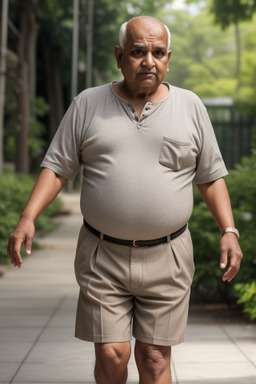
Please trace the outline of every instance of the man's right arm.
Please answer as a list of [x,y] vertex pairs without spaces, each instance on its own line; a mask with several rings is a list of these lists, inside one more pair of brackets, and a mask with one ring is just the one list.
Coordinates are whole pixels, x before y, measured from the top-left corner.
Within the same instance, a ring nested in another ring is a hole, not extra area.
[[20,253],[22,244],[25,243],[25,250],[27,254],[31,253],[32,242],[35,232],[34,222],[40,214],[55,198],[62,189],[66,183],[67,179],[56,174],[52,170],[45,168],[41,173],[35,185],[24,210],[20,217],[19,221],[9,239],[7,252],[10,260],[14,266],[18,266],[20,268],[23,262]]

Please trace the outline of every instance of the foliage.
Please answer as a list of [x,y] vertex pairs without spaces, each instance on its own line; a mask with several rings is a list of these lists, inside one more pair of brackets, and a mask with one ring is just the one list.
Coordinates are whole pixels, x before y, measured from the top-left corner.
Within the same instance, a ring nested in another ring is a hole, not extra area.
[[229,28],[225,34],[218,27],[213,24],[213,17],[209,14],[207,9],[203,9],[201,13],[193,17],[187,11],[163,11],[161,17],[169,27],[172,33],[172,55],[170,63],[170,71],[166,78],[171,83],[178,86],[192,90],[201,97],[234,96],[238,81],[235,75],[235,60],[233,38],[233,31]]
[[[33,177],[21,174],[17,175],[9,172],[0,175],[0,262],[4,263],[8,262],[6,253],[8,238],[18,222],[19,217],[24,208],[33,187],[35,181]],[[56,199],[39,217],[36,222],[36,229],[45,231],[53,228],[49,218],[59,210],[61,204],[59,199]]]
[[17,57],[15,53],[9,50],[8,49],[7,56],[7,67],[6,90],[5,115],[4,134],[3,140],[4,144],[4,156],[5,162],[9,162],[14,161],[15,151],[15,142],[14,138],[16,134],[17,116],[17,82],[16,78],[17,64]]
[[[256,61],[255,52],[246,51],[243,56],[241,68],[239,76],[239,81],[238,86],[239,86],[237,99],[240,100],[250,101],[251,104],[256,102]],[[256,37],[254,41],[256,47]]]
[[[222,276],[224,272],[220,267],[220,252],[219,248],[220,236],[218,228],[215,222],[205,204],[202,200],[197,189],[194,190],[195,206],[189,224],[189,228],[191,232],[194,247],[195,263],[196,267],[193,285],[192,296],[203,301],[225,301],[227,302],[234,301],[233,287],[233,283],[228,284],[228,285],[222,282]],[[240,217],[240,213],[234,209],[233,213],[236,218]],[[236,277],[236,281],[242,273],[241,273]]]
[[236,165],[236,169],[230,172],[230,174],[227,180],[227,184],[232,198],[232,203],[234,207],[238,209],[242,212],[250,212],[252,218],[251,220],[256,227],[256,203],[255,199],[256,193],[256,151],[255,149],[250,157],[243,158],[241,164]]
[[237,23],[237,22],[245,20],[252,20],[253,14],[256,10],[256,0],[235,0],[237,1],[229,0],[224,1],[222,0],[211,0],[211,10],[214,14],[216,23],[220,24],[223,29],[225,29],[231,24]]
[[251,156],[243,159],[241,164],[237,165],[235,170],[231,171],[227,182],[231,197],[233,206],[238,210],[244,214],[238,219],[236,224],[239,228],[241,233],[240,244],[245,257],[241,270],[238,275],[234,289],[234,294],[238,299],[238,304],[241,304],[244,308],[244,313],[252,320],[256,320],[256,313],[255,309],[256,297],[255,279],[256,261],[255,253],[256,245],[256,238],[255,234],[256,224],[256,203],[255,199],[256,193],[256,150],[254,150]]
[[251,283],[239,284],[235,285],[235,290],[239,298],[238,300],[238,304],[242,304],[244,307],[243,312],[247,315],[251,321],[256,320],[256,281],[252,281]]
[[216,229],[216,225],[204,202],[201,201],[195,205],[192,216],[189,223],[189,227],[192,237],[194,246],[195,262],[196,268],[193,285],[193,292],[198,295],[203,284],[204,290],[208,291],[211,290],[218,291],[220,287],[221,272],[218,267],[219,263],[219,248],[218,250],[219,235]]
[[[43,119],[48,112],[49,108],[45,101],[41,96],[31,101],[32,107],[32,114],[30,118],[30,122],[29,139],[28,143],[31,168],[30,170],[35,172],[38,171],[41,161],[47,145],[44,137],[45,131],[45,124],[43,123]],[[17,115],[17,106],[15,100],[11,96],[9,101],[12,101],[6,109],[6,124],[4,134],[4,153],[5,161],[15,163],[16,147],[16,129],[17,123],[16,119]]]
[[[46,81],[45,62],[46,49],[53,53],[55,60],[57,60],[58,65],[61,69],[63,86],[66,88],[67,94],[67,100],[69,101],[71,74],[72,39],[73,23],[73,1],[67,0],[57,0],[53,1],[49,0],[40,1],[37,13],[37,17],[40,28],[38,38],[38,45],[40,48],[37,53],[37,66],[38,74],[37,78],[38,88],[40,89],[41,95],[45,97],[46,90],[44,89]],[[56,108],[53,104],[51,107]]]
[[194,295],[202,295],[202,287],[205,298],[209,299],[209,293],[213,293],[215,296],[220,294],[219,298],[223,298],[228,301],[235,301],[238,297],[238,303],[243,305],[250,317],[254,316],[254,312],[251,308],[255,302],[255,295],[253,282],[255,281],[256,257],[255,259],[256,239],[255,233],[256,225],[256,151],[254,151],[250,157],[243,159],[241,164],[237,165],[235,170],[232,170],[226,180],[231,198],[236,225],[239,229],[240,233],[240,237],[239,242],[245,258],[242,262],[241,268],[238,274],[232,282],[228,284],[224,284],[221,279],[223,272],[219,267],[219,261],[220,257],[218,244],[220,239],[216,225],[213,220],[201,198],[196,188],[195,191],[195,204],[194,211],[189,224],[192,235],[194,246],[196,269],[193,288]]
[[[214,16],[209,10],[210,0],[208,0],[204,8],[201,9],[200,13],[193,15],[184,10],[174,10],[171,8],[162,9],[159,13],[160,19],[164,21],[170,29],[172,34],[172,55],[170,63],[170,71],[166,78],[171,84],[192,90],[202,98],[226,96],[232,97],[237,102],[247,102],[250,104],[256,104],[256,66],[254,53],[256,48],[256,15],[252,16],[252,21],[246,21],[240,22],[241,62],[239,76],[237,76],[237,53],[234,29],[232,25],[226,28],[225,33],[219,26],[214,23]],[[222,1],[223,7],[227,3]]]
[[41,119],[49,112],[49,107],[45,100],[41,97],[39,97],[32,101],[33,113],[30,119],[29,141],[29,145],[30,165],[31,163],[30,169],[35,172],[39,169],[40,164],[46,149],[46,143],[44,139],[45,126],[40,119]]

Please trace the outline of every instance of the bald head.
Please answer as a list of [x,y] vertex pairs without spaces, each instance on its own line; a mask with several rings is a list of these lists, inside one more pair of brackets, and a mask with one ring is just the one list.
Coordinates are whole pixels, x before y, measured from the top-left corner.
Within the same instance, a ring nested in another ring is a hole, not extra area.
[[119,35],[119,39],[120,47],[124,49],[125,44],[127,40],[127,33],[134,27],[140,26],[147,30],[150,35],[153,26],[154,29],[158,28],[164,30],[166,34],[167,48],[171,47],[170,46],[171,40],[171,34],[167,26],[165,25],[155,18],[147,16],[138,16],[140,17],[135,17],[130,20],[131,21],[126,22],[121,25]]

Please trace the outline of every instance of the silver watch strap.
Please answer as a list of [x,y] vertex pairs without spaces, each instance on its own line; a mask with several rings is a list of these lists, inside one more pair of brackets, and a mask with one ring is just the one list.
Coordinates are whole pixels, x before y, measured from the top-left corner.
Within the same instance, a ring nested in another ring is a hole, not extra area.
[[235,234],[237,237],[238,239],[239,237],[239,232],[236,228],[228,227],[226,228],[224,228],[221,232],[221,236],[222,236],[226,233],[230,232]]

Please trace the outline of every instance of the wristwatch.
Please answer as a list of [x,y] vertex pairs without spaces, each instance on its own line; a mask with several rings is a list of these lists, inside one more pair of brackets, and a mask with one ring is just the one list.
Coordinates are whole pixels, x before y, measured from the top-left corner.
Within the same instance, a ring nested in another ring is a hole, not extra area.
[[226,233],[230,232],[235,234],[237,237],[238,239],[239,237],[239,232],[236,228],[228,227],[226,228],[224,228],[221,232],[221,236],[222,236]]

